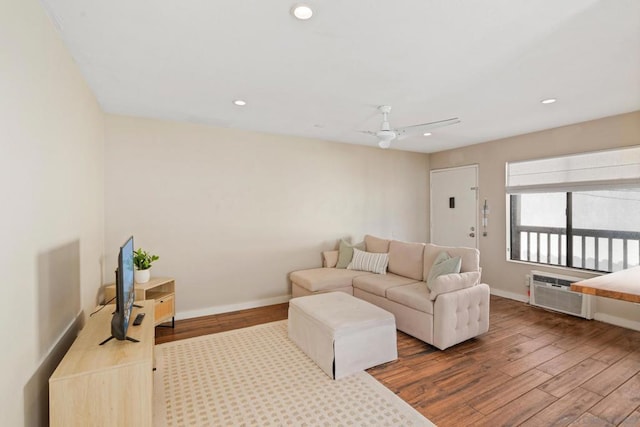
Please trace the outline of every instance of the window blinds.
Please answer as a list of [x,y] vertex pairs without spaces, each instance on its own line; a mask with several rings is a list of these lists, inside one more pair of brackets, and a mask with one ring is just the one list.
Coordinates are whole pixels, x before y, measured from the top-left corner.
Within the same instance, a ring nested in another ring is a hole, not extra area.
[[586,153],[543,159],[506,163],[506,193],[564,192],[575,191],[586,191],[628,188],[640,188],[640,145],[627,148]]

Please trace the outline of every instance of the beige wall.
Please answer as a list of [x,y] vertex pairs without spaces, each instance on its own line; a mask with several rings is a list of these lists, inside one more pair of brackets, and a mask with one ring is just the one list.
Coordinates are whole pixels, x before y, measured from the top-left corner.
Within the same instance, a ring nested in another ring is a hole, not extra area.
[[0,269],[3,273],[3,294],[0,300],[0,341],[3,345],[0,369],[0,424],[8,426],[47,424],[48,378],[76,332],[78,313],[94,309],[101,278],[101,257],[103,249],[103,149],[104,131],[103,114],[38,1],[34,0],[15,0],[0,2],[0,180],[2,202],[0,236]]
[[[524,295],[524,276],[532,266],[505,262],[505,230],[504,161],[640,144],[640,112],[435,154],[431,156],[187,124],[111,116],[105,117],[37,0],[10,0],[0,3],[0,130],[0,179],[3,200],[0,257],[5,286],[0,309],[0,340],[5,344],[0,371],[0,410],[3,425],[46,425],[49,376],[72,341],[82,318],[93,308],[99,297],[99,282],[111,281],[118,246],[132,233],[137,244],[161,255],[153,272],[177,277],[178,311],[187,316],[279,301],[290,292],[287,271],[320,265],[319,251],[332,248],[340,236],[360,240],[365,233],[413,241],[428,241],[428,169],[479,163],[481,198],[488,198],[492,209],[489,236],[480,240],[485,281],[505,293]],[[638,320],[637,307],[600,299],[598,306],[601,315]]]
[[[480,237],[479,245],[483,270],[483,280],[491,286],[493,290],[518,298],[526,298],[525,276],[532,269],[568,274],[573,276],[592,277],[576,270],[548,268],[533,264],[506,262],[506,231],[505,162],[605,149],[640,144],[640,111],[628,114],[621,115],[505,139],[432,154],[430,158],[431,169],[437,169],[472,164],[479,164],[479,200],[487,199],[491,210],[487,237]],[[597,307],[599,319],[621,323],[616,317],[622,319],[623,325],[626,320],[640,322],[640,310],[631,304],[598,298]]]
[[428,218],[428,155],[419,154],[190,124],[116,116],[106,116],[106,175],[105,179],[106,231],[106,281],[111,281],[118,247],[130,235],[134,235],[135,245],[159,254],[160,260],[153,266],[153,275],[173,275],[177,280],[177,309],[182,317],[282,301],[291,292],[286,273],[296,269],[320,266],[320,251],[333,248],[340,236],[360,240],[367,233],[414,241],[426,241]]

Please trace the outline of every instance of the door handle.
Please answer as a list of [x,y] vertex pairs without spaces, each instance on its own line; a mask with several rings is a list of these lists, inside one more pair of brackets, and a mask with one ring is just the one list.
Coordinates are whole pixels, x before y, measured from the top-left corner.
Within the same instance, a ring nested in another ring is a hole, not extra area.
[[469,233],[470,238],[471,237],[475,237],[475,233],[471,232],[473,233]]

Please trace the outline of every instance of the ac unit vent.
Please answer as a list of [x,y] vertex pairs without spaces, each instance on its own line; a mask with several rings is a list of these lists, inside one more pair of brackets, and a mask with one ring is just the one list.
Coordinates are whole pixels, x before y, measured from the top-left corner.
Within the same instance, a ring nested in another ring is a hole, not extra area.
[[548,309],[589,319],[593,319],[593,299],[591,295],[574,292],[570,290],[570,285],[581,280],[580,278],[558,275],[535,271],[531,271],[530,293],[531,297],[531,304]]

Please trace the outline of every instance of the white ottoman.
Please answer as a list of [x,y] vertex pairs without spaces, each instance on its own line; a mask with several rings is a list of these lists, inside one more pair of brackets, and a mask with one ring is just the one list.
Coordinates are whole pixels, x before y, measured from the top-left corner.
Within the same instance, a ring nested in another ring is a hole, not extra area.
[[362,370],[397,359],[397,348],[395,319],[394,315],[370,303],[342,292],[331,292],[290,299],[289,303],[288,320],[288,336],[302,350],[331,378],[338,379]]

